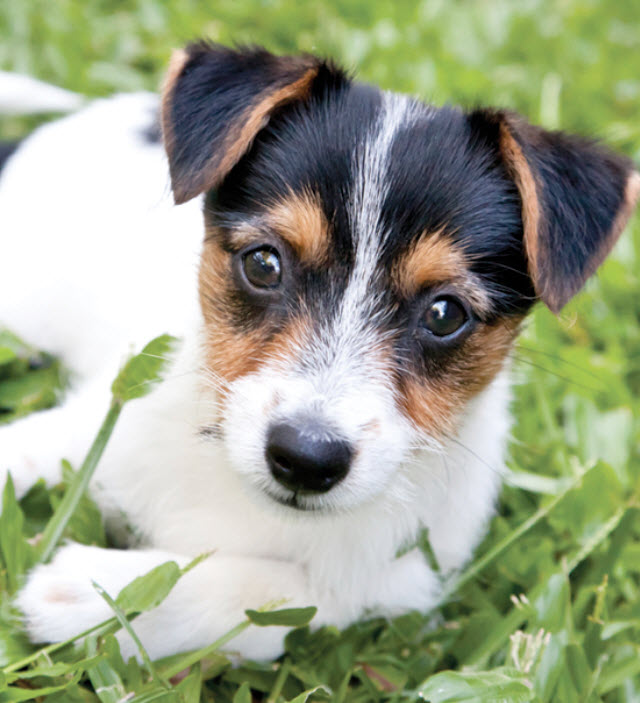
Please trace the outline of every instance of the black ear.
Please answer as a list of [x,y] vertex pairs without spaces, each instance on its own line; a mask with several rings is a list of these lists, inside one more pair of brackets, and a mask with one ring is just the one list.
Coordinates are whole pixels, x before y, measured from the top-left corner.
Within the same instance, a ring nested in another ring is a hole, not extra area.
[[552,311],[557,312],[577,293],[606,257],[622,232],[640,196],[640,176],[629,159],[614,153],[594,141],[532,126],[515,113],[479,109],[469,115],[471,127],[493,135],[508,173],[517,185],[521,196],[524,243],[531,278],[537,295]]
[[243,48],[235,50],[201,41],[175,52],[172,57],[163,91],[162,112],[163,137],[169,161],[175,203],[182,203],[219,184],[250,147],[257,133],[266,125],[274,111],[286,104],[307,98],[318,81],[324,86],[336,86],[347,81],[342,72],[318,58],[308,55],[296,57],[275,56],[261,48]]

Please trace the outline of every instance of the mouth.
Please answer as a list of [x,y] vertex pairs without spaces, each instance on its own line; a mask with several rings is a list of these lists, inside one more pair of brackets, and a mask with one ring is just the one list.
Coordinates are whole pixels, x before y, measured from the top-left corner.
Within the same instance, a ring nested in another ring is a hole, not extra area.
[[269,491],[265,491],[266,495],[275,502],[286,507],[302,512],[327,512],[327,511],[317,506],[302,503],[300,500],[300,495],[296,492],[292,492],[291,495],[285,497],[273,494]]

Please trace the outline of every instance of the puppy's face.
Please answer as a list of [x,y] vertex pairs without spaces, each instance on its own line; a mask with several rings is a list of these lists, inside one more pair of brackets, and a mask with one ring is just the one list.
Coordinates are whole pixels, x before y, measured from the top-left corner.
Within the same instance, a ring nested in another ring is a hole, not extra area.
[[338,69],[312,58],[279,58],[257,50],[238,51],[197,44],[175,57],[165,89],[163,121],[176,201],[181,202],[204,191],[206,235],[200,274],[200,295],[205,324],[205,371],[220,395],[219,423],[233,465],[262,496],[297,509],[332,511],[370,501],[391,483],[402,485],[403,467],[417,448],[434,449],[455,434],[468,403],[487,386],[503,366],[523,317],[538,297],[557,310],[571,297],[605,256],[622,229],[637,196],[638,180],[629,162],[583,140],[542,132],[505,113],[430,108],[408,97],[389,94],[350,81]]

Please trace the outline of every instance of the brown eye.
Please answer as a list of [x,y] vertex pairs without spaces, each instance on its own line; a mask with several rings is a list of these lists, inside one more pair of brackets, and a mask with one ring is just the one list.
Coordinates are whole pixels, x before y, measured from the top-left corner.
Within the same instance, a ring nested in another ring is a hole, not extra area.
[[468,319],[468,315],[462,304],[452,298],[444,297],[440,297],[431,302],[425,314],[424,323],[427,329],[434,335],[438,337],[446,337],[452,335],[464,326]]
[[271,248],[262,247],[248,252],[243,256],[242,263],[244,273],[248,282],[254,287],[266,289],[278,287],[281,281],[282,275],[280,258],[277,252]]

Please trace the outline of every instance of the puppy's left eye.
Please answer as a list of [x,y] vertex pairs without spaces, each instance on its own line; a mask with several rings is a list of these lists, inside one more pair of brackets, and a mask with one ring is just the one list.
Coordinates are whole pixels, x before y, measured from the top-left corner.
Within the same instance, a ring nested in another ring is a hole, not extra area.
[[468,321],[469,317],[463,305],[457,299],[450,297],[439,297],[432,301],[427,308],[424,318],[424,325],[428,331],[437,337],[442,338],[451,336],[462,328]]
[[276,250],[270,247],[260,247],[247,252],[243,256],[242,261],[242,265],[245,277],[250,284],[256,288],[269,289],[277,288],[280,284],[282,279],[282,269],[280,256]]

